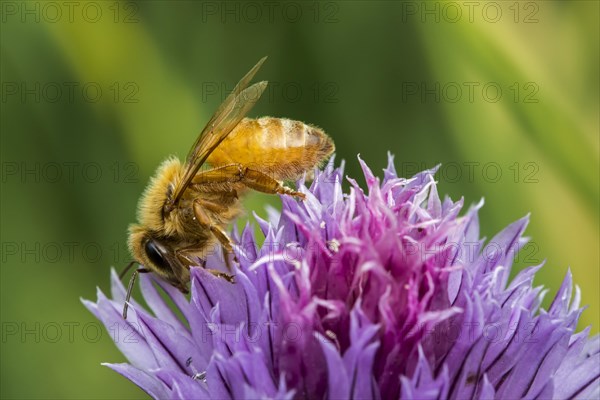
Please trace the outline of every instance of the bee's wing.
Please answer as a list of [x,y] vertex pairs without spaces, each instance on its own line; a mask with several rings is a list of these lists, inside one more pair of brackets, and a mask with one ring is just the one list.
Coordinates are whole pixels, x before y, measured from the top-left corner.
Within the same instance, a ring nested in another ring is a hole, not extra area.
[[239,82],[231,93],[219,107],[200,134],[191,149],[187,157],[183,178],[176,187],[173,193],[172,204],[176,204],[183,194],[200,168],[209,156],[245,116],[258,100],[266,87],[267,83],[266,81],[259,82],[249,87],[246,87],[267,57],[263,57]]

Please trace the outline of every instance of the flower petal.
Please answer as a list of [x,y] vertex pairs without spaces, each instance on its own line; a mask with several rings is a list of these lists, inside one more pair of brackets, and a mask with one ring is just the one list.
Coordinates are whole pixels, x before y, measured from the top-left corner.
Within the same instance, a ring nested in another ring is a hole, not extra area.
[[117,364],[103,363],[102,365],[109,367],[131,381],[143,390],[150,396],[155,399],[165,399],[171,397],[168,389],[160,380],[145,372],[128,364]]

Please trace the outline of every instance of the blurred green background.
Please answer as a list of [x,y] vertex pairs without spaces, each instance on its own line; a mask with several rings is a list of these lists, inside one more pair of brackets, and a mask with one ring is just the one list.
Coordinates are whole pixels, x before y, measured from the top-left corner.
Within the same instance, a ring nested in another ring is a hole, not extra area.
[[[407,2],[369,1],[317,2],[203,2],[187,1],[111,2],[2,2],[1,7],[1,153],[2,159],[1,248],[1,398],[144,398],[143,392],[99,363],[124,361],[109,337],[81,304],[79,298],[95,299],[96,285],[107,292],[110,265],[120,270],[129,259],[125,245],[127,225],[134,220],[137,199],[157,164],[169,154],[184,156],[201,128],[233,85],[262,55],[270,56],[257,78],[269,80],[272,84],[250,115],[286,116],[322,126],[336,141],[338,159],[347,159],[347,174],[360,177],[357,152],[379,173],[389,150],[395,154],[398,172],[406,176],[441,162],[440,192],[456,199],[464,194],[467,205],[486,197],[481,216],[483,234],[489,236],[529,212],[533,213],[527,233],[533,241],[519,257],[518,266],[547,262],[535,283],[549,287],[552,297],[569,267],[582,291],[582,303],[589,305],[579,324],[599,331],[599,36],[598,1]],[[262,215],[265,202],[277,205],[278,199],[252,194],[246,206]]]

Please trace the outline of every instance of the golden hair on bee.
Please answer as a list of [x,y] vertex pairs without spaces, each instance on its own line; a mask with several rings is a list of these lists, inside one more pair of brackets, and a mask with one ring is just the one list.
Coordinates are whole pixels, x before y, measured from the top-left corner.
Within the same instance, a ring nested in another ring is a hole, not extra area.
[[[164,204],[166,194],[173,190],[173,182],[178,182],[183,174],[183,167],[180,160],[176,156],[171,156],[165,160],[160,164],[141,197],[138,205],[137,216],[140,225],[144,226],[152,230],[169,229],[171,226],[164,226],[164,217],[162,211],[162,207]],[[176,233],[168,230],[166,234],[171,234]]]
[[[128,247],[136,262],[144,267],[135,270],[130,280],[123,315],[126,319],[128,302],[138,273],[154,272],[186,294],[190,277],[190,267],[198,265],[208,249],[217,242],[226,252],[231,252],[233,244],[226,231],[227,226],[240,212],[240,198],[249,190],[272,194],[288,195],[303,199],[304,194],[284,185],[283,181],[296,179],[325,161],[334,151],[333,141],[318,127],[285,118],[265,117],[256,119],[244,118],[265,89],[267,82],[249,83],[267,57],[258,62],[240,81],[231,93],[219,107],[195,141],[184,163],[175,157],[169,157],[159,166],[140,199],[138,210],[138,223],[129,227]],[[217,270],[209,271],[233,283],[233,275]]]

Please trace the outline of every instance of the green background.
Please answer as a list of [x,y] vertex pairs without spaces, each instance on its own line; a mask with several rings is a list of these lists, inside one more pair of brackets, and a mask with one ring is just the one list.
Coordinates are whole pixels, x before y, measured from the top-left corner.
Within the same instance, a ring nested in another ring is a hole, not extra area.
[[[337,159],[347,159],[347,174],[360,177],[357,152],[380,174],[388,150],[395,154],[398,171],[405,176],[442,162],[439,192],[474,203],[484,196],[486,203],[481,212],[482,233],[489,236],[531,211],[531,221],[527,233],[533,241],[517,265],[547,263],[535,282],[550,288],[549,297],[554,294],[569,266],[582,292],[582,303],[588,305],[579,327],[591,324],[597,333],[599,324],[599,111],[598,1],[485,2],[392,2],[366,1],[269,3],[167,1],[131,2],[2,2],[1,45],[2,224],[1,307],[2,316],[1,398],[143,398],[143,392],[99,363],[123,361],[109,336],[79,302],[79,297],[95,299],[96,285],[107,291],[110,265],[120,270],[129,259],[125,245],[127,225],[134,220],[137,199],[157,164],[169,154],[184,156],[197,133],[239,78],[263,55],[270,56],[257,78],[271,81],[270,87],[250,115],[285,116],[322,126],[337,143]],[[278,199],[251,194],[246,207],[264,215],[264,203],[278,204]]]

